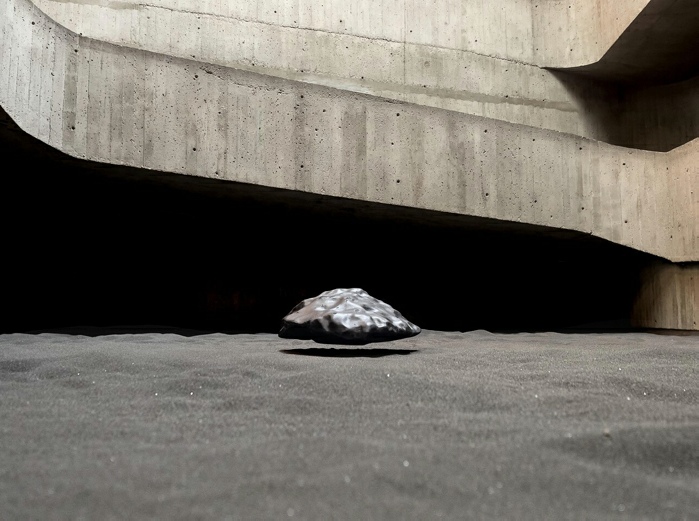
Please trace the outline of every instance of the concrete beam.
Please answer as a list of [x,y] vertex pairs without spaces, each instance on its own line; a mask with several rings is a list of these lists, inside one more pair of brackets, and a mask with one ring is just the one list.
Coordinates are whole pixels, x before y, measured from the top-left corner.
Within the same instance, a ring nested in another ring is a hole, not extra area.
[[[699,136],[698,111],[685,109],[699,100],[695,88],[668,87],[650,95],[647,90],[637,93],[635,87],[619,87],[592,79],[556,75],[540,67],[595,67],[617,41],[625,51],[625,65],[615,57],[602,72],[653,70],[670,55],[686,60],[695,55],[691,48],[681,53],[662,32],[649,45],[643,31],[635,29],[647,10],[665,0],[627,0],[623,2],[578,0],[535,2],[528,0],[501,0],[485,2],[441,0],[428,3],[405,0],[383,0],[369,3],[307,0],[299,2],[197,1],[161,0],[157,3],[132,0],[105,2],[33,0],[42,10],[72,31],[94,39],[160,53],[285,78],[568,133],[623,146],[661,151],[667,151]],[[629,133],[627,129],[649,129],[662,128],[661,137],[654,131]],[[673,33],[695,26],[685,23],[672,28]],[[668,118],[658,126],[658,113]]]

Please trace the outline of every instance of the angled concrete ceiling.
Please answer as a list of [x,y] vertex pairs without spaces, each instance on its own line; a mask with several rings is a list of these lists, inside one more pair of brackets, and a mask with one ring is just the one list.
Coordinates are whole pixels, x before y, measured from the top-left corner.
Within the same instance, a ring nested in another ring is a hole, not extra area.
[[572,72],[576,72],[615,82],[673,83],[695,76],[699,73],[699,3],[694,0],[651,0],[648,4],[597,62],[585,66],[563,69]]

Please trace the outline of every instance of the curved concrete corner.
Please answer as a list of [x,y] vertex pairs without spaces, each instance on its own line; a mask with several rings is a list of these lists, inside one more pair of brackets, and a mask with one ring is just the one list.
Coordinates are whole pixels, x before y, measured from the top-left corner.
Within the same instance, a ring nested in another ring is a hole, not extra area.
[[[670,83],[684,80],[695,75],[699,69],[699,55],[695,52],[699,41],[697,34],[699,23],[699,6],[694,0],[647,0],[640,2],[613,2],[599,4],[591,2],[575,3],[577,11],[588,11],[586,19],[595,20],[593,10],[598,9],[598,32],[583,21],[578,27],[586,32],[590,41],[592,36],[604,35],[595,39],[595,45],[569,41],[569,47],[595,50],[583,60],[571,61],[569,57],[574,54],[575,48],[569,48],[554,40],[546,42],[546,50],[557,49],[564,54],[555,58],[544,59],[543,64],[550,67],[554,66],[617,82],[648,81],[658,83]],[[550,40],[557,32],[542,30],[540,37]],[[553,11],[561,14],[560,4],[552,3],[556,7]],[[609,10],[616,6],[617,16],[613,17]],[[557,19],[552,12],[551,19]],[[562,20],[553,21],[560,24]]]
[[[675,262],[699,262],[699,180],[699,139],[666,153],[628,149],[569,134],[318,85],[116,45],[77,35],[49,18],[28,0],[7,0],[0,5],[0,105],[25,132],[76,158],[378,203],[584,232]],[[128,10],[130,2],[118,2]]]

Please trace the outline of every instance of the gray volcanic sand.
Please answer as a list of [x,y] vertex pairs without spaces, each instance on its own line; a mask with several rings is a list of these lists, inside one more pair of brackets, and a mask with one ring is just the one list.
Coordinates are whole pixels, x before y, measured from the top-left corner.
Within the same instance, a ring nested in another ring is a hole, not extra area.
[[699,337],[643,334],[493,334],[486,332],[454,333],[426,331],[417,337],[355,349],[282,339],[270,334],[185,336],[157,333],[86,336],[63,334],[20,334],[0,336],[0,519],[489,519],[697,519],[699,512]]

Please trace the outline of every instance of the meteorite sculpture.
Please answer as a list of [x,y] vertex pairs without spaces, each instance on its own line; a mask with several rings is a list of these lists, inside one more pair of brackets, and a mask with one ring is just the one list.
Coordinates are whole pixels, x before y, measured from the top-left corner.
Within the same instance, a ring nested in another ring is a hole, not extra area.
[[306,299],[297,305],[282,320],[282,326],[278,336],[283,338],[302,339],[310,339],[323,343],[364,345],[369,343],[386,341],[415,336],[421,332],[420,328],[403,317],[401,313],[382,301],[372,297],[359,287],[349,289],[336,289],[324,292],[313,298]]

